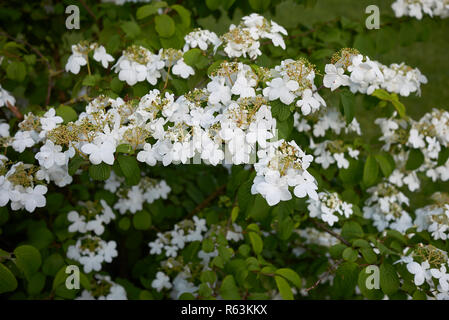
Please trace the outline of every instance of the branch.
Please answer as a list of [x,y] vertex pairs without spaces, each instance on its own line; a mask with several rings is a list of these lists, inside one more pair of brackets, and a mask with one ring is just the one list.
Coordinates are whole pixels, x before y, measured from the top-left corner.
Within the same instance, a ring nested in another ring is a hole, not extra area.
[[199,212],[206,207],[217,197],[223,193],[226,187],[226,184],[220,186],[215,192],[211,194],[201,203],[192,211],[189,213],[188,217],[192,217],[194,215]]
[[6,100],[6,104],[9,109],[15,116],[16,117],[20,120],[24,119],[22,114],[17,107],[9,103],[11,102],[7,101]]
[[324,231],[328,233],[336,238],[346,245],[350,247],[351,245],[351,243],[345,239],[340,235],[328,228],[323,224],[315,220],[313,220],[313,223],[318,227]]

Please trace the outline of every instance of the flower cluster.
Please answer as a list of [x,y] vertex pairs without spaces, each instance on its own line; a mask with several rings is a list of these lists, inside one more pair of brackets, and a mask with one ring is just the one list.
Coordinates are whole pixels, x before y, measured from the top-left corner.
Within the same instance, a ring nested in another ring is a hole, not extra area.
[[307,203],[308,203],[309,216],[314,218],[318,218],[332,226],[335,222],[339,221],[338,215],[348,218],[352,215],[353,211],[352,204],[342,201],[339,197],[337,193],[325,192],[319,192],[317,200],[312,199],[308,199]]
[[44,195],[47,193],[47,186],[43,184],[37,173],[38,167],[30,164],[26,164],[22,162],[18,162],[8,167],[10,163],[7,157],[0,155],[0,207],[6,206],[11,201],[11,210],[18,210],[25,209],[29,212],[33,212],[37,208],[45,207],[46,203],[46,199]]
[[326,140],[319,143],[315,143],[311,137],[310,142],[310,148],[312,149],[315,156],[315,162],[321,165],[325,169],[329,168],[330,165],[336,163],[338,168],[343,169],[347,169],[349,166],[349,158],[358,159],[359,154],[360,152],[354,147],[344,143],[342,140]]
[[175,225],[173,230],[157,234],[157,239],[149,243],[150,248],[150,254],[161,254],[163,249],[165,251],[165,257],[176,257],[179,250],[183,249],[186,244],[195,241],[202,241],[204,234],[207,230],[205,219],[200,219],[194,215],[193,220],[187,219],[182,221]]
[[[307,250],[303,246],[309,244],[314,244],[325,247],[331,247],[340,241],[327,232],[319,230],[315,228],[308,227],[303,229],[296,229],[294,233],[297,233],[301,239],[295,242],[295,246],[292,251],[295,256],[298,257],[303,254]],[[335,228],[331,230],[339,234],[341,230]]]
[[413,281],[416,286],[420,287],[425,291],[428,298],[435,298],[439,300],[449,300],[449,269],[447,253],[431,245],[424,245],[420,243],[416,248],[407,249],[402,258],[395,263],[404,263],[408,272],[413,275]]
[[[396,164],[396,168],[390,176],[389,181],[399,187],[407,185],[410,191],[416,191],[420,186],[420,181],[417,175],[418,172],[423,172],[434,181],[440,180],[445,181],[449,180],[449,160],[440,157],[441,151],[449,146],[449,112],[442,110],[434,109],[431,113],[426,113],[422,118],[417,121],[410,119],[398,119],[395,112],[390,118],[382,118],[376,119],[375,123],[380,126],[382,133],[380,140],[384,142],[383,149],[392,154]],[[407,160],[411,155],[411,150],[419,150],[423,159],[419,166],[412,170],[406,168]]]
[[287,35],[287,32],[284,28],[273,21],[268,21],[266,18],[254,13],[250,15],[243,17],[241,23],[237,26],[231,25],[228,33],[224,34],[221,38],[221,41],[215,45],[215,50],[224,43],[224,51],[229,58],[242,57],[248,57],[252,59],[255,59],[263,53],[260,50],[261,43],[260,42],[261,39],[268,39],[272,41],[273,45],[279,46],[285,50],[285,43],[282,35]]
[[83,41],[77,44],[72,45],[72,53],[69,57],[67,62],[65,66],[65,70],[72,73],[77,74],[80,72],[81,66],[88,66],[90,73],[90,68],[88,60],[89,58],[88,56],[91,51],[93,51],[93,59],[96,61],[101,63],[104,68],[108,68],[110,62],[114,61],[114,58],[106,52],[106,50],[103,45],[98,45],[96,42],[90,43]]
[[258,151],[259,160],[254,166],[257,174],[252,185],[251,190],[251,194],[259,194],[267,200],[267,203],[271,206],[275,205],[281,201],[287,201],[293,198],[288,187],[293,187],[294,196],[301,198],[308,196],[314,199],[318,199],[318,195],[316,191],[318,189],[315,179],[307,170],[314,157],[304,153],[298,145],[294,141],[286,142],[282,140],[267,144],[267,149]]
[[410,216],[403,207],[404,205],[409,206],[409,199],[393,185],[387,182],[383,182],[373,187],[372,187],[367,190],[371,195],[366,201],[363,210],[363,214],[364,218],[373,220],[373,224],[380,232],[388,228],[396,230],[400,232],[404,232],[412,226],[412,220]]
[[67,216],[67,218],[71,223],[68,229],[71,233],[78,232],[80,233],[93,232],[99,237],[105,230],[105,226],[115,219],[115,214],[106,202],[102,199],[98,202],[89,201],[85,202],[81,202],[77,208],[78,211],[70,211]]
[[198,47],[200,50],[206,51],[208,49],[209,45],[214,47],[220,43],[220,39],[218,37],[214,32],[197,28],[189,33],[184,37],[185,44],[183,48],[184,53],[190,49]]
[[439,17],[444,18],[449,17],[449,4],[447,0],[397,0],[391,5],[396,17],[408,16],[418,18],[416,19],[421,20],[425,13],[431,17]]
[[420,208],[415,211],[416,217],[414,223],[417,227],[417,231],[421,232],[425,230],[429,232],[435,241],[439,239],[445,240],[449,238],[449,196],[447,193],[443,193],[437,192],[432,197],[434,203],[430,205]]
[[115,193],[118,197],[117,201],[114,205],[114,209],[118,210],[121,214],[125,214],[127,212],[135,213],[142,210],[144,203],[150,204],[159,199],[167,199],[168,194],[171,192],[171,188],[166,183],[164,179],[160,181],[146,177],[142,177],[138,184],[130,187],[123,186],[124,178],[116,176],[115,174],[111,174],[110,178],[105,181],[105,189]]
[[360,124],[355,117],[350,123],[346,123],[343,115],[335,108],[329,107],[325,109],[321,109],[317,112],[303,118],[298,112],[295,112],[294,117],[294,127],[300,132],[309,133],[311,131],[314,137],[324,137],[329,132],[338,135],[342,133],[348,134],[353,133],[361,136],[361,131]]
[[291,105],[296,99],[296,105],[301,111],[303,115],[307,115],[318,110],[322,106],[326,106],[324,99],[320,96],[314,83],[315,75],[315,68],[305,59],[302,58],[298,60],[287,59],[281,62],[281,65],[277,66],[273,69],[271,69],[268,76],[271,80],[267,82],[267,86],[263,91],[264,96],[268,98],[271,101],[278,100],[287,105]]
[[112,240],[108,242],[96,236],[86,234],[86,235],[78,239],[74,245],[70,245],[67,250],[67,257],[76,261],[83,265],[83,269],[86,274],[92,271],[100,271],[102,267],[102,262],[111,263],[113,258],[117,257],[118,253],[116,249],[117,243]]
[[376,90],[382,88],[392,93],[396,93],[406,97],[411,93],[416,92],[420,94],[420,85],[427,83],[427,78],[416,68],[414,69],[404,64],[393,64],[388,67],[376,61],[371,60],[368,56],[364,56],[354,49],[345,48],[341,50],[333,56],[331,64],[327,64],[325,68],[325,75],[323,79],[323,85],[333,91],[341,86],[349,87],[353,93],[359,92],[365,94],[371,95]]
[[112,281],[110,277],[99,274],[95,274],[95,279],[91,283],[91,288],[88,290],[83,290],[80,296],[75,300],[127,300],[127,295],[124,287]]

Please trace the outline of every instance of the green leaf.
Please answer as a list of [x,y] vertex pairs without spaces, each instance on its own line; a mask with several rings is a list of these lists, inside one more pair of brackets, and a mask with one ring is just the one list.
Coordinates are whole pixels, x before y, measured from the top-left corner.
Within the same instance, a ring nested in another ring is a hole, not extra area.
[[99,81],[101,78],[101,76],[97,74],[93,74],[95,75],[86,75],[83,80],[82,83],[82,85],[87,86],[95,86]]
[[342,227],[341,236],[347,240],[353,239],[356,238],[362,238],[364,234],[362,227],[356,222],[354,221],[346,221]]
[[363,177],[363,182],[365,186],[369,186],[373,185],[376,181],[378,176],[379,167],[375,157],[374,157],[370,155],[367,159],[364,166]]
[[134,152],[131,145],[127,144],[121,144],[117,146],[116,151],[118,153],[122,153],[133,154]]
[[342,254],[343,259],[347,261],[354,262],[357,260],[358,256],[358,255],[357,251],[349,247],[345,249]]
[[372,97],[373,96],[385,101],[391,101],[392,99],[390,95],[386,90],[382,89],[377,89],[372,93]]
[[381,153],[383,154],[377,154],[376,153],[375,158],[379,165],[384,176],[387,177],[392,173],[395,167],[395,163],[393,158],[389,154],[385,153]]
[[301,280],[299,276],[294,270],[287,268],[283,268],[276,270],[276,272],[275,273],[282,276],[287,279],[294,285],[299,289],[300,289],[302,285]]
[[16,279],[12,272],[5,266],[4,265],[0,263],[0,294],[7,292],[14,291],[17,287],[18,284]]
[[46,278],[44,274],[40,272],[39,272],[37,273],[36,273],[29,279],[27,287],[27,290],[30,295],[36,295],[42,291],[45,285],[45,280]]
[[90,165],[89,168],[89,173],[90,177],[94,180],[101,181],[103,181],[109,178],[111,171],[111,166],[103,162],[97,165]]
[[140,169],[138,165],[138,163],[135,157],[123,155],[124,154],[119,154],[117,157],[118,162],[121,169],[125,177],[126,181],[129,185],[135,185],[140,182],[141,176]]
[[87,162],[84,158],[77,154],[71,159],[70,160],[68,166],[68,173],[73,176],[82,164]]
[[121,26],[122,29],[129,38],[134,38],[138,36],[141,32],[141,30],[138,24],[134,21],[126,21],[128,22],[124,22]]
[[59,254],[55,253],[46,258],[43,264],[42,270],[45,275],[51,276],[55,276],[56,274],[64,264],[64,260],[62,256]]
[[206,6],[211,10],[217,10],[219,7],[222,1],[223,0],[206,0]]
[[147,230],[151,227],[152,221],[151,216],[148,212],[144,211],[138,211],[133,217],[133,226],[138,230]]
[[449,148],[445,147],[442,147],[439,153],[438,158],[437,165],[440,166],[444,165],[449,158]]
[[126,231],[128,230],[131,224],[131,222],[129,218],[128,217],[125,217],[121,218],[118,225],[121,230]]
[[415,170],[419,168],[422,164],[424,161],[424,156],[420,149],[411,149],[409,153],[408,159],[406,165],[406,169],[409,170]]
[[256,11],[263,11],[267,10],[270,5],[271,0],[249,0],[249,3],[252,9],[253,9]]
[[157,13],[159,8],[167,7],[167,3],[164,1],[159,1],[150,4],[139,7],[136,13],[136,18],[139,20],[143,19],[149,16]]
[[335,297],[349,299],[353,295],[358,279],[358,267],[356,263],[350,262],[343,262],[338,268],[335,274],[334,282],[333,287]]
[[55,111],[56,111],[56,115],[62,117],[63,121],[64,119],[64,124],[74,121],[78,119],[78,115],[77,113],[72,107],[64,105],[60,105]]
[[385,262],[381,264],[380,269],[380,285],[382,290],[385,294],[390,295],[398,291],[400,285],[398,276],[394,267],[390,264],[386,262]]
[[6,69],[7,75],[8,78],[12,80],[18,81],[20,82],[24,80],[26,75],[26,67],[24,63],[19,61],[14,61],[10,63],[9,63]]
[[247,229],[251,244],[253,249],[256,254],[260,254],[262,252],[263,246],[263,242],[261,238],[258,233],[259,231],[259,227],[255,224],[250,224]]
[[290,286],[286,280],[283,277],[279,276],[275,276],[275,281],[278,289],[283,300],[293,300],[293,295],[292,290]]
[[372,272],[367,272],[367,266],[360,271],[358,278],[358,287],[359,287],[362,294],[364,296],[369,299],[374,300],[378,300],[383,299],[384,295],[381,290],[373,288],[367,288],[367,284],[368,282],[371,286],[373,283],[372,284],[372,279],[371,277],[368,281],[368,277],[373,276]]
[[272,116],[279,120],[279,121],[283,121],[287,120],[291,113],[290,110],[289,106],[286,105],[278,100],[276,100],[271,102],[271,108]]
[[220,294],[224,300],[236,300],[240,299],[240,295],[233,276],[231,275],[227,275],[223,280],[221,285],[220,288]]
[[191,12],[182,6],[177,4],[173,5],[170,7],[175,10],[179,15],[181,18],[182,24],[184,28],[188,28],[190,26],[191,22]]
[[118,79],[118,77],[114,77],[111,82],[110,84],[111,88],[115,93],[119,94],[122,90],[124,85],[123,86],[123,82]]
[[197,67],[199,69],[205,68],[208,64],[208,60],[207,59],[203,54],[203,52],[198,48],[193,48],[184,53],[183,57],[186,64],[187,64],[193,67]]
[[175,23],[171,17],[165,14],[154,17],[156,18],[155,19],[155,27],[157,32],[161,37],[168,38],[175,34]]
[[235,222],[239,214],[240,209],[238,208],[240,207],[236,206],[232,209],[231,214],[231,221],[234,222]]
[[33,274],[38,271],[38,270],[41,265],[41,254],[37,249],[32,246],[28,245],[23,245],[18,247],[14,250],[14,254],[16,258],[15,263],[20,270],[24,273],[27,279],[30,279]]
[[210,270],[206,270],[202,272],[200,278],[201,282],[208,282],[212,284],[216,282],[214,281],[217,281],[217,276],[214,271]]
[[355,96],[348,90],[344,90],[343,92],[342,90],[340,97],[344,112],[344,115],[347,123],[351,123],[354,117],[355,111]]
[[377,256],[372,248],[361,248],[360,251],[363,257],[368,264],[373,264],[377,262]]

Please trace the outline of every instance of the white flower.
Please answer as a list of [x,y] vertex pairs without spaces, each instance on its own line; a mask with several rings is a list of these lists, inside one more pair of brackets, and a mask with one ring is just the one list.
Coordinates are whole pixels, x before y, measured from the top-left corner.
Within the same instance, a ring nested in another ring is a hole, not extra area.
[[70,211],[68,214],[67,219],[73,223],[69,226],[68,231],[71,232],[77,232],[84,233],[88,230],[86,230],[86,226],[85,217],[78,214],[78,212],[74,211]]
[[22,195],[22,201],[24,206],[27,211],[32,212],[34,211],[36,207],[39,208],[45,207],[46,203],[46,199],[43,195],[47,193],[47,187],[42,185],[38,185],[33,188],[31,187],[26,188],[26,193]]
[[14,97],[6,90],[1,87],[1,84],[0,87],[0,107],[7,106],[9,102],[10,105],[15,105],[16,101]]
[[108,68],[109,61],[110,62],[114,61],[114,58],[105,51],[107,50],[103,47],[105,46],[99,46],[95,49],[93,57],[95,61],[101,62],[101,63],[104,68]]
[[265,175],[265,179],[256,185],[255,190],[263,196],[267,201],[267,202],[271,207],[277,204],[281,201],[289,201],[292,197],[285,179],[281,179],[279,172],[273,171]]
[[114,144],[109,141],[105,141],[100,143],[99,145],[91,143],[86,144],[81,147],[81,151],[89,155],[89,159],[93,165],[97,165],[103,162],[112,166],[114,162],[114,156],[115,148]]
[[137,160],[141,162],[146,162],[148,165],[153,166],[156,164],[159,157],[158,153],[152,148],[151,144],[147,143],[145,143],[144,148],[144,150],[139,152],[137,155]]
[[40,152],[37,153],[35,157],[39,162],[40,165],[47,169],[51,168],[54,165],[61,166],[65,165],[67,161],[66,154],[62,151],[62,147],[54,144],[51,140],[47,140],[45,144],[41,147]]
[[170,282],[170,278],[163,273],[164,272],[159,271],[156,275],[156,279],[153,280],[151,286],[159,292],[164,288],[168,289],[172,288],[172,284]]
[[97,272],[101,270],[102,263],[104,258],[100,255],[94,255],[92,256],[84,256],[79,258],[79,262],[84,265],[83,266],[84,273],[88,273],[92,271],[92,270],[97,271]]
[[181,57],[181,59],[176,62],[176,63],[172,68],[172,73],[176,75],[178,75],[183,78],[186,79],[191,75],[194,75],[195,73],[193,68],[185,63],[183,59]]
[[24,148],[32,147],[35,143],[34,139],[32,138],[31,133],[30,131],[17,131],[14,137],[12,144],[13,149],[18,152],[21,153],[26,149]]
[[42,131],[40,134],[40,137],[45,137],[46,132],[53,130],[57,125],[58,124],[62,123],[63,121],[62,117],[58,116],[56,116],[56,112],[54,108],[50,108],[44,115],[44,116],[40,118],[40,120]]
[[430,266],[428,262],[426,261],[425,261],[420,264],[414,261],[407,264],[407,269],[410,273],[414,274],[414,281],[417,286],[419,286],[423,284],[426,279],[428,279],[428,270]]
[[267,82],[268,87],[266,87],[263,91],[264,96],[268,97],[270,101],[277,100],[275,99],[280,99],[282,103],[286,104],[288,105],[292,103],[296,96],[293,92],[299,89],[299,85],[296,81],[292,80],[285,81],[281,78],[275,78],[272,80]]
[[296,105],[301,108],[302,114],[307,115],[316,110],[320,107],[320,102],[316,100],[313,94],[312,90],[308,89],[305,89],[302,94],[302,98],[296,102]]
[[117,63],[118,67],[116,70],[119,74],[118,76],[120,81],[126,81],[127,84],[131,86],[135,85],[138,82],[144,81],[147,76],[147,68],[143,65],[136,62],[125,59]]
[[208,100],[210,104],[217,104],[219,103],[228,104],[231,99],[231,90],[225,83],[225,79],[221,78],[216,78],[207,84],[207,89],[210,93]]
[[430,269],[430,272],[433,277],[439,280],[439,283],[443,291],[449,291],[449,274],[447,273],[446,268],[443,264],[440,269]]
[[348,86],[349,84],[349,76],[345,75],[344,74],[344,69],[340,67],[337,68],[335,65],[331,64],[326,64],[325,69],[325,73],[326,73],[323,79],[323,85],[328,88],[329,88],[333,91],[341,86]]
[[72,45],[72,55],[70,55],[65,67],[65,71],[70,72],[69,71],[75,74],[78,74],[80,70],[81,66],[83,66],[87,64],[87,57],[83,54],[77,52],[77,47],[76,45]]

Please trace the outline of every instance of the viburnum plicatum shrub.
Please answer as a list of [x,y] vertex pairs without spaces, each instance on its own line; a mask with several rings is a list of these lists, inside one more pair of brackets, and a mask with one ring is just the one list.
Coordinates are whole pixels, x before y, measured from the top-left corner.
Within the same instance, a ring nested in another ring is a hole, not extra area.
[[[401,98],[421,94],[421,87],[430,81],[418,68],[399,61],[388,65],[351,46],[360,34],[360,27],[345,20],[328,22],[327,31],[346,30],[340,40],[314,36],[315,30],[288,30],[272,17],[265,1],[250,1],[237,9],[244,12],[222,35],[200,27],[199,21],[221,8],[223,14],[237,10],[235,1],[208,1],[196,7],[157,0],[148,4],[85,3],[79,31],[54,29],[52,36],[63,40],[46,47],[50,35],[42,36],[39,20],[64,22],[64,4],[51,2],[44,7],[7,5],[12,20],[34,9],[35,32],[10,25],[1,29],[1,77],[0,170],[0,293],[9,298],[64,299],[295,299],[308,298],[449,299],[448,241],[449,231],[449,194],[444,192],[444,182],[449,180],[449,112],[431,107],[419,120],[409,117]],[[444,1],[423,1],[424,13],[444,17],[447,13]],[[79,267],[81,288],[73,291],[66,286],[66,267]],[[398,1],[392,6],[396,14],[421,17],[409,1]],[[360,122],[366,112],[374,114],[375,137],[368,135]],[[370,286],[368,269],[376,266],[379,274],[378,285]]]

